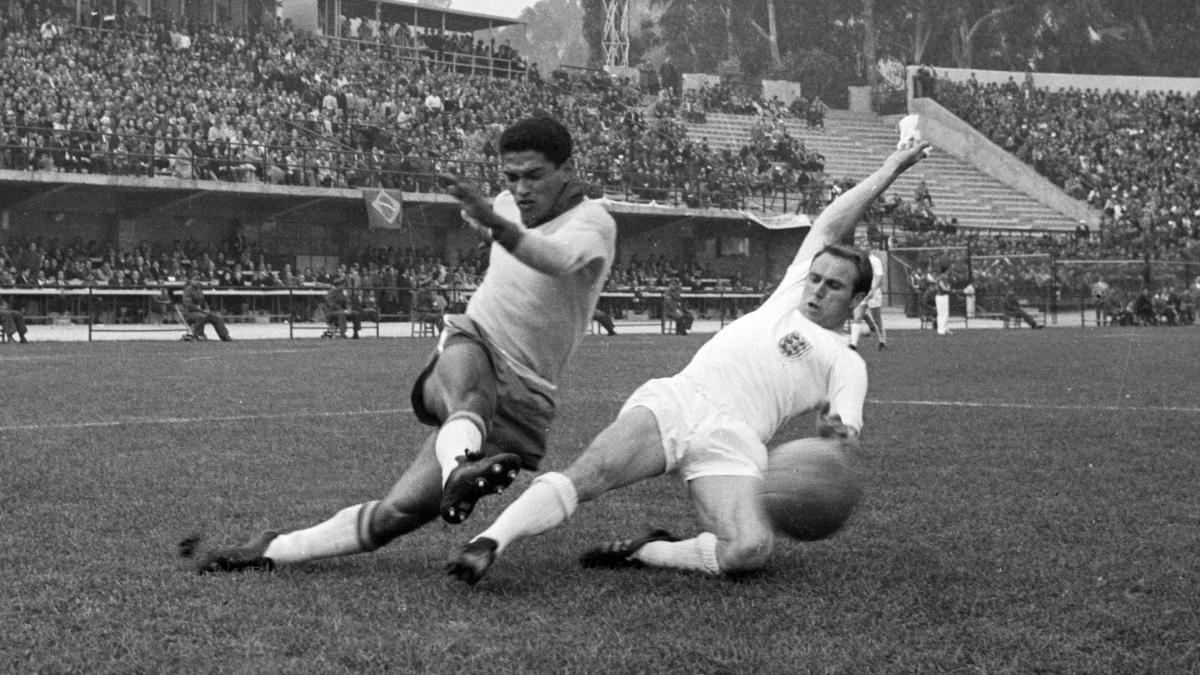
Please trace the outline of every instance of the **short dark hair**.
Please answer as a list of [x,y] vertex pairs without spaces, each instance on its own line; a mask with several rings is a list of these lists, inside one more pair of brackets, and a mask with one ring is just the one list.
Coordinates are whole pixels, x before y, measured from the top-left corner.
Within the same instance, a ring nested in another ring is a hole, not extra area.
[[868,293],[872,285],[874,273],[868,255],[865,251],[852,247],[839,244],[831,244],[820,251],[813,257],[814,261],[822,255],[827,254],[850,261],[855,264],[856,274],[856,279],[852,289],[853,294]]
[[548,117],[530,117],[519,120],[508,127],[502,133],[499,140],[499,149],[500,153],[519,152],[528,150],[541,152],[547,160],[559,167],[570,158],[573,150],[570,132],[560,123]]

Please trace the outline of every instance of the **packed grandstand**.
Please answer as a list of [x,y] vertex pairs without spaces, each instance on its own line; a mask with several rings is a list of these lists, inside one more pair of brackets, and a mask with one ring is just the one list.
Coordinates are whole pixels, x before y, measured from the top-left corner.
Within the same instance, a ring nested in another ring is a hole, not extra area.
[[[821,104],[800,100],[787,104],[724,85],[662,90],[596,71],[559,69],[544,75],[510,48],[456,35],[347,18],[334,39],[315,36],[281,23],[251,29],[127,15],[77,23],[75,2],[21,0],[0,10],[0,169],[327,188],[386,188],[415,193],[437,192],[436,174],[450,170],[470,177],[492,194],[500,190],[495,145],[500,129],[528,110],[557,117],[576,133],[578,170],[593,186],[593,196],[681,207],[802,211],[813,215],[857,177],[827,175],[824,157],[788,131],[790,121],[823,126]],[[1104,311],[1104,321],[1191,323],[1200,292],[1200,163],[1194,151],[1200,128],[1195,95],[1039,90],[1024,84],[986,85],[938,80],[930,86],[938,102],[1100,214],[1099,227],[1068,232],[1001,233],[963,229],[933,208],[934,199],[893,195],[873,208],[869,230],[877,246],[918,252],[897,257],[913,287],[890,290],[920,298],[938,267],[951,267],[959,285],[996,298],[1013,289],[1038,303],[1081,299]],[[68,240],[22,236],[0,239],[0,286],[143,285],[179,280],[193,268],[214,284],[257,287],[329,282],[340,276],[367,288],[473,287],[487,263],[477,252],[448,263],[440,251],[389,246],[356,252],[334,269],[301,269],[252,240],[178,241],[169,246],[145,243],[118,251],[115,243],[82,236]],[[608,285],[613,290],[661,287],[677,279],[690,289],[718,275],[695,257],[635,254],[618,263]],[[742,114],[752,121],[741,148],[716,149],[689,136],[689,126],[716,112]],[[772,282],[748,261],[720,281],[728,289],[762,292]],[[1154,315],[1141,317],[1130,308],[1149,290]]]

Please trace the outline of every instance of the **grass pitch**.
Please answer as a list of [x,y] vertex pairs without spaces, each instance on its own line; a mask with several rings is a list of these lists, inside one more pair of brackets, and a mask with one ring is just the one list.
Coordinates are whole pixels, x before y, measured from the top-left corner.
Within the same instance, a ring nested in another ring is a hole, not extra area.
[[[195,577],[173,556],[176,541],[193,532],[236,541],[260,529],[306,527],[348,505],[383,495],[427,431],[408,414],[409,386],[432,343],[420,339],[209,343],[150,342],[6,345],[0,355],[0,672],[589,672],[770,673],[821,672],[1200,672],[1197,553],[1200,549],[1200,365],[1200,330],[1164,329],[961,331],[946,339],[923,332],[896,332],[886,353],[863,341],[872,379],[867,414],[867,497],[846,531],[816,545],[781,541],[768,572],[735,581],[657,570],[584,571],[574,563],[579,551],[599,540],[638,534],[655,525],[692,535],[696,526],[681,484],[664,477],[583,505],[566,527],[513,548],[474,589],[444,576],[443,561],[519,492],[485,500],[463,527],[434,524],[376,553],[262,573]],[[644,379],[677,372],[705,337],[588,336],[568,376],[546,469],[565,467]],[[797,420],[780,438],[806,433],[813,420]]]

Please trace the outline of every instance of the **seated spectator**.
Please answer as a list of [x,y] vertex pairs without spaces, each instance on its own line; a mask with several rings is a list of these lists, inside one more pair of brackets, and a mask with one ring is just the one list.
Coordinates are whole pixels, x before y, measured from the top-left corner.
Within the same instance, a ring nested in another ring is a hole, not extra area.
[[348,321],[353,325],[353,339],[359,339],[359,333],[361,329],[361,321],[358,313],[351,308],[349,295],[346,290],[346,277],[341,276],[333,279],[333,285],[326,293],[324,297],[323,309],[326,322],[337,328],[336,337],[346,338],[347,326]]
[[1148,326],[1158,325],[1158,318],[1153,305],[1153,296],[1149,287],[1143,287],[1137,298],[1133,301],[1131,310],[1134,317],[1141,325]]
[[417,323],[423,323],[431,325],[440,333],[444,327],[444,315],[447,305],[446,299],[437,291],[436,283],[431,277],[422,281],[414,301],[413,311],[414,311],[413,321]]
[[200,272],[193,270],[189,275],[181,296],[182,312],[191,332],[192,339],[204,339],[205,326],[209,324],[213,325],[221,341],[231,341],[231,337],[220,314],[214,310],[210,310],[200,285]]
[[612,316],[598,307],[593,311],[593,321],[599,324],[606,332],[610,336],[616,335],[615,326]]
[[12,341],[14,334],[19,336],[19,343],[29,343],[26,336],[27,330],[24,314],[20,311],[10,306],[7,300],[2,296],[0,296],[0,329],[2,329],[7,340]]
[[1003,303],[1004,313],[1007,320],[1021,320],[1028,324],[1031,329],[1039,329],[1043,327],[1024,309],[1019,299],[1011,288],[1006,291]]
[[681,295],[681,289],[678,281],[671,281],[663,295],[663,315],[666,320],[674,323],[674,331],[676,335],[686,335],[693,325],[694,314],[685,307]]

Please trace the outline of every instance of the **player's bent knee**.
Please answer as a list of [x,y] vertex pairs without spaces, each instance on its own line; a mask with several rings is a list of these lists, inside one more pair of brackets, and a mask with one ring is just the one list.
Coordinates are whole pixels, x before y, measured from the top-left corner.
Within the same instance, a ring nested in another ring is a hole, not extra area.
[[741,573],[757,571],[766,568],[773,550],[774,538],[768,530],[751,535],[739,537],[728,542],[724,542],[718,553],[718,560],[721,572],[726,573]]

